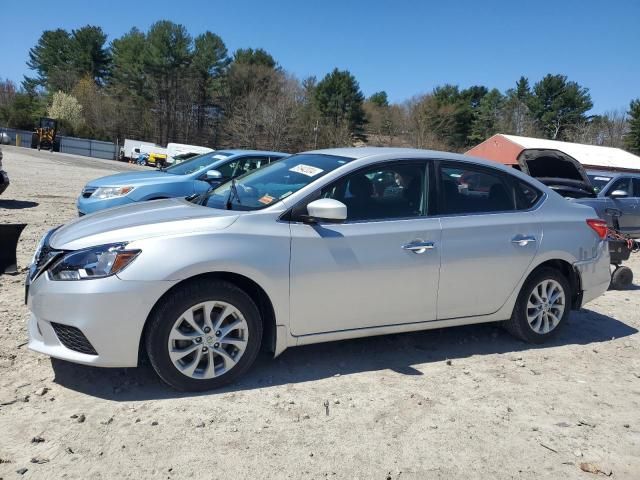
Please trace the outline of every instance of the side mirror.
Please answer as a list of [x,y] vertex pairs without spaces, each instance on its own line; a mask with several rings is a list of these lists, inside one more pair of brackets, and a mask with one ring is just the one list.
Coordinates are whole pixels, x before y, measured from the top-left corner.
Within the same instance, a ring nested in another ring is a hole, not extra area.
[[615,190],[608,195],[612,198],[625,198],[629,197],[629,193],[627,191],[623,190]]
[[307,205],[308,218],[306,216],[307,223],[314,223],[322,221],[324,222],[337,223],[343,222],[347,217],[347,208],[345,204],[333,199],[325,198],[323,199],[315,200]]
[[222,173],[217,170],[208,170],[205,175],[206,180],[220,180],[222,177]]

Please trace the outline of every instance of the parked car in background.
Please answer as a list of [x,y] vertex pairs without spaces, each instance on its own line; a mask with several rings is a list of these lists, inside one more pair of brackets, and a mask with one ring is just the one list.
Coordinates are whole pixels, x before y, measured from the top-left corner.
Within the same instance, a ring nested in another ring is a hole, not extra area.
[[147,172],[126,172],[99,178],[90,182],[85,186],[77,200],[77,207],[80,216],[107,208],[143,201],[179,197],[185,197],[206,192],[212,187],[279,159],[288,154],[278,152],[240,150],[217,151],[194,157],[179,164],[165,169]]
[[581,200],[580,203],[589,205],[596,209],[601,216],[613,225],[615,217],[620,231],[635,238],[640,238],[640,174],[634,173],[597,171],[588,171],[588,176],[597,194],[597,201]]
[[6,190],[10,183],[8,175],[3,169],[2,159],[3,159],[2,149],[0,147],[0,194],[1,194]]
[[609,226],[633,237],[640,237],[640,174],[598,171],[587,172],[581,164],[571,157],[559,151],[541,150],[529,150],[519,161],[521,170],[540,181],[558,193],[571,201],[592,207],[602,219],[606,220]]
[[455,154],[410,149],[348,148],[308,152],[290,156],[208,191],[202,204],[176,199],[119,207],[80,219],[46,234],[37,250],[28,276],[29,348],[51,356],[95,366],[136,367],[142,347],[160,378],[179,390],[206,390],[228,383],[249,369],[262,345],[278,355],[289,347],[326,341],[469,324],[500,321],[517,337],[536,344],[554,337],[571,312],[607,291],[610,280],[606,225],[591,208],[569,202],[539,182],[519,172],[494,163]]

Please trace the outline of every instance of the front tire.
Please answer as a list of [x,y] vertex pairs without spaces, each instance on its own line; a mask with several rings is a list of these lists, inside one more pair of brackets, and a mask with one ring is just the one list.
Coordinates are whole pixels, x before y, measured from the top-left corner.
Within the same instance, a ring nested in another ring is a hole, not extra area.
[[182,285],[163,299],[150,318],[146,333],[145,347],[151,364],[161,379],[174,388],[183,391],[203,391],[218,388],[233,381],[249,369],[258,354],[262,337],[262,320],[258,309],[249,295],[233,284],[218,280],[203,280]]
[[514,336],[530,343],[540,344],[554,337],[566,321],[570,313],[572,294],[569,282],[559,271],[548,267],[543,267],[532,274],[523,285],[517,300],[511,317],[505,324],[505,328]]

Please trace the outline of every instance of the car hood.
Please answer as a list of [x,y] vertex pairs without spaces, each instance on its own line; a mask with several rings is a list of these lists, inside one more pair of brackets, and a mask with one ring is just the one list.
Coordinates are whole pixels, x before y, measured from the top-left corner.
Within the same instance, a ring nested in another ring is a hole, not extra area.
[[143,172],[128,172],[120,173],[99,178],[88,182],[87,186],[94,187],[106,187],[129,186],[134,186],[152,183],[158,183],[173,182],[179,179],[181,177],[156,170],[155,171]]
[[146,238],[203,231],[202,232],[219,230],[229,227],[239,216],[241,212],[214,209],[193,204],[183,199],[169,199],[152,201],[103,210],[77,219],[55,231],[49,240],[50,246],[55,249],[66,250],[73,250],[117,242],[130,242]]
[[517,159],[522,171],[546,185],[552,187],[556,187],[561,191],[563,186],[570,189],[584,192],[585,196],[594,196],[594,190],[592,185],[583,166],[576,159],[561,151],[550,149],[525,149],[520,154]]

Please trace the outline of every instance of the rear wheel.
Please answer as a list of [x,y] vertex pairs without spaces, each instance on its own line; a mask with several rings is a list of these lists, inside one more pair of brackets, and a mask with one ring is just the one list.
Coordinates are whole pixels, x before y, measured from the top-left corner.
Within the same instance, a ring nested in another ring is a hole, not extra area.
[[610,288],[618,290],[624,290],[628,288],[632,285],[633,281],[633,274],[632,270],[628,267],[624,266],[618,266],[614,271],[611,276],[611,281]]
[[155,311],[147,328],[146,347],[150,362],[160,377],[167,383],[178,390],[201,391],[217,388],[233,381],[253,364],[259,350],[262,334],[262,324],[258,308],[246,293],[234,285],[223,281],[212,280],[187,284],[170,294]]
[[561,273],[552,268],[545,267],[534,272],[526,281],[519,295],[511,317],[505,324],[506,329],[515,336],[530,343],[541,343],[555,336],[570,314],[571,298],[571,289],[568,281]]

